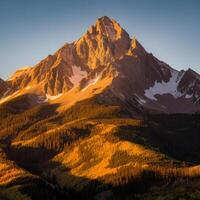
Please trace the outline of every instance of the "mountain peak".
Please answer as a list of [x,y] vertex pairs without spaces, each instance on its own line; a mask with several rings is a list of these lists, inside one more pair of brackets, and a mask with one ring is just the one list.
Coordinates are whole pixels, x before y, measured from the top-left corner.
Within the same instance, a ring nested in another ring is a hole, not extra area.
[[97,21],[101,21],[106,23],[107,22],[111,22],[113,20],[107,16],[103,16],[99,18],[98,17]]
[[96,68],[99,66],[104,66],[125,54],[128,50],[130,46],[130,42],[131,40],[127,32],[114,20],[106,16],[100,17],[102,18],[97,19],[96,23],[89,28],[84,36],[74,43],[75,45],[75,50],[80,61],[81,60],[86,65],[90,68]]
[[109,40],[114,41],[119,39],[124,36],[129,38],[128,33],[121,27],[119,23],[118,23],[113,19],[108,18],[110,17],[104,16],[99,18],[98,18],[95,24],[96,25],[93,25],[88,29],[87,34],[93,35],[98,35],[102,37],[107,38]]

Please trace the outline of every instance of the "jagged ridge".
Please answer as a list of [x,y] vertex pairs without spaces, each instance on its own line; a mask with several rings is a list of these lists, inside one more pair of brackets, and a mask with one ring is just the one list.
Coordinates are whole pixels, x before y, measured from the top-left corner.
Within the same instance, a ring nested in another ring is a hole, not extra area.
[[[89,98],[108,89],[111,94],[122,101],[137,104],[148,110],[159,112],[194,112],[199,111],[200,93],[200,76],[191,70],[178,72],[165,63],[159,60],[145,50],[135,37],[131,39],[128,34],[116,21],[105,16],[97,20],[95,24],[91,26],[81,38],[69,44],[67,43],[57,51],[54,55],[50,55],[35,66],[18,70],[7,82],[10,88],[4,96],[11,95],[11,99],[14,92],[14,96],[26,93],[36,93],[44,100],[54,100],[64,95],[65,100],[72,105],[78,100]],[[73,95],[76,100],[70,101]],[[63,99],[59,101],[64,103]]]

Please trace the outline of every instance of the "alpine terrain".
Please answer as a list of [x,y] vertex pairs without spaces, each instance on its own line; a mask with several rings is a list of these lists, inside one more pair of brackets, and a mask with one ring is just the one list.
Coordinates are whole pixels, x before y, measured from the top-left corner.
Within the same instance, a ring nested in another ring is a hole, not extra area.
[[52,55],[48,56],[34,66],[27,66],[18,70],[5,81],[0,78],[0,199],[11,200],[31,200],[93,199],[143,199],[147,200],[160,199],[200,199],[200,75],[191,69],[178,71],[145,50],[136,38],[131,38],[127,32],[113,19],[103,16],[92,25],[81,38],[71,43],[66,43]]

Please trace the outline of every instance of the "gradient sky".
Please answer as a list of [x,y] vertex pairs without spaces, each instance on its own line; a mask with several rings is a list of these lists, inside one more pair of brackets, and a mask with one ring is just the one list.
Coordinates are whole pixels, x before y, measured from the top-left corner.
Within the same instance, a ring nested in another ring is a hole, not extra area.
[[124,29],[128,32],[131,37],[135,36],[146,49],[147,51],[151,52],[158,58],[164,61],[177,69],[186,69],[190,67],[200,73],[200,0],[106,0],[9,0],[0,0],[0,77],[6,79],[18,68],[29,65],[33,66],[48,55],[52,54],[66,42],[71,42],[79,38],[87,29],[90,25],[95,23],[96,19],[102,16],[106,15],[118,21]]

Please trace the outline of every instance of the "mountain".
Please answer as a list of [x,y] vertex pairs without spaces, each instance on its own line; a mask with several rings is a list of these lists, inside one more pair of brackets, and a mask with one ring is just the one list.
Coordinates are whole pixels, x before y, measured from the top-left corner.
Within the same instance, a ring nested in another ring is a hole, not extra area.
[[[190,69],[186,71],[177,71],[165,63],[159,60],[145,50],[136,38],[131,39],[126,31],[114,20],[105,16],[98,19],[94,25],[92,25],[82,37],[73,43],[66,44],[57,51],[54,55],[50,55],[35,66],[22,68],[14,73],[7,82],[12,89],[7,94],[12,96],[12,94],[19,95],[27,93],[35,93],[39,95],[39,99],[48,100],[53,100],[57,99],[57,103],[66,102],[71,105],[82,99],[88,98],[100,93],[105,94],[109,93],[111,99],[107,99],[107,101],[113,101],[112,97],[125,104],[132,104],[139,108],[149,112],[182,113],[190,113],[199,112],[200,108],[199,104],[200,92],[200,75]],[[74,96],[73,100],[69,97]]]
[[95,24],[91,26],[81,38],[71,43],[67,43],[52,55],[50,55],[34,66],[27,66],[18,70],[6,81],[0,80],[0,199],[12,200],[21,199],[33,200],[52,199],[56,200],[65,199],[175,199],[200,199],[200,190],[199,186],[200,176],[200,150],[199,146],[200,134],[200,75],[191,69],[178,71],[146,51],[136,38],[131,38],[125,30],[114,20],[105,16],[98,19]]

